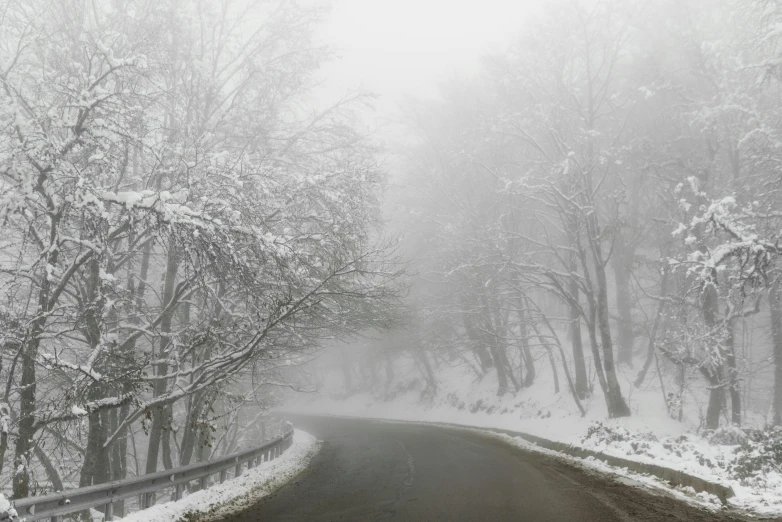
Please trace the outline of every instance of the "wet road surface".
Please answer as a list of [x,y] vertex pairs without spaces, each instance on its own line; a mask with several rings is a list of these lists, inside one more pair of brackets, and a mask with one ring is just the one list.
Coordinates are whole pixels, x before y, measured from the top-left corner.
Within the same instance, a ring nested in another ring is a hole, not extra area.
[[321,451],[313,460],[309,469],[275,493],[263,499],[242,513],[223,519],[227,522],[411,521],[456,521],[589,522],[682,521],[693,522],[742,520],[733,515],[703,511],[663,495],[632,487],[570,465],[550,457],[517,449],[498,440],[468,431],[420,425],[322,417],[294,417],[294,424],[324,441]]

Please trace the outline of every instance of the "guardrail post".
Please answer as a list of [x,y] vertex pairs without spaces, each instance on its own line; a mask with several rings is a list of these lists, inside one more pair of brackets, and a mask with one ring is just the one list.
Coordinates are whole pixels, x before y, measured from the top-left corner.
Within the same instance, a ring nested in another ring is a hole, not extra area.
[[204,490],[208,488],[208,476],[205,476],[201,478],[199,482],[200,488],[202,490]]
[[51,522],[60,522],[60,516],[58,515],[52,515],[50,519]]
[[220,473],[220,482],[221,484],[224,483],[227,477],[227,470],[222,470]]
[[113,502],[108,502],[105,506],[104,517],[104,521],[112,521],[113,519]]
[[181,500],[181,499],[183,495],[184,488],[184,484],[177,484],[175,488],[175,496],[174,500]]
[[251,458],[247,461],[247,469],[249,470],[253,468],[254,460],[255,459]]
[[235,467],[235,471],[234,478],[238,477],[241,475],[242,471],[242,463],[237,463]]

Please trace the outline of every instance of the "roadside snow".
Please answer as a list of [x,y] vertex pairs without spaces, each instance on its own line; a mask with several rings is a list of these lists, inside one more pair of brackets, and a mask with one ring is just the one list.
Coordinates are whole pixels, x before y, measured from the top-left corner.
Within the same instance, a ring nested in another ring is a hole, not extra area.
[[279,458],[262,464],[251,470],[246,470],[240,477],[229,480],[222,484],[216,484],[206,490],[195,492],[186,496],[180,501],[158,504],[147,509],[133,513],[121,519],[114,518],[123,522],[170,522],[182,520],[186,517],[189,522],[219,520],[230,514],[235,513],[277,490],[307,467],[311,459],[319,451],[319,444],[314,436],[299,430],[294,430],[293,443]]
[[474,430],[504,441],[507,443],[525,450],[542,453],[558,459],[567,461],[571,464],[607,475],[631,486],[644,486],[659,490],[663,490],[678,499],[696,504],[709,511],[718,511],[722,509],[722,504],[719,498],[704,492],[697,493],[691,488],[673,488],[667,483],[656,477],[633,472],[625,468],[620,468],[609,465],[603,461],[591,457],[583,459],[567,455],[540,447],[520,437],[483,430]]
[[12,507],[11,503],[4,495],[0,493],[0,521],[7,520],[14,520],[18,515],[17,511]]

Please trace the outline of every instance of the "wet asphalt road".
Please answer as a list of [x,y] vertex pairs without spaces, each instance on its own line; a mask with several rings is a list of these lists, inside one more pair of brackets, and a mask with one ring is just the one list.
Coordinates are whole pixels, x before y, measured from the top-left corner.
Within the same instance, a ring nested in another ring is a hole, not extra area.
[[507,521],[542,522],[685,521],[689,522],[742,520],[726,513],[709,513],[662,495],[626,485],[539,454],[516,449],[500,441],[468,431],[411,424],[401,424],[322,417],[294,417],[294,424],[325,442],[309,469],[274,494],[266,497],[243,513],[224,519],[231,522],[412,521]]

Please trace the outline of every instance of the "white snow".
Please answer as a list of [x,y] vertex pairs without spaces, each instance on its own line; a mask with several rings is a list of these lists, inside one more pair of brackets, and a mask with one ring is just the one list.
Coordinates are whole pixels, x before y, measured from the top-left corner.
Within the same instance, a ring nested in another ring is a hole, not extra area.
[[157,504],[147,509],[133,513],[121,519],[115,518],[124,522],[168,522],[178,520],[189,513],[204,513],[208,511],[210,519],[219,520],[229,514],[237,512],[265,496],[269,495],[307,467],[311,459],[319,449],[319,445],[315,437],[300,430],[294,430],[293,443],[279,458],[259,465],[251,470],[245,470],[241,476],[188,495],[179,501]]
[[18,515],[17,511],[11,506],[11,502],[0,492],[0,516],[4,515],[9,516],[10,519],[13,520],[13,517],[17,517]]

